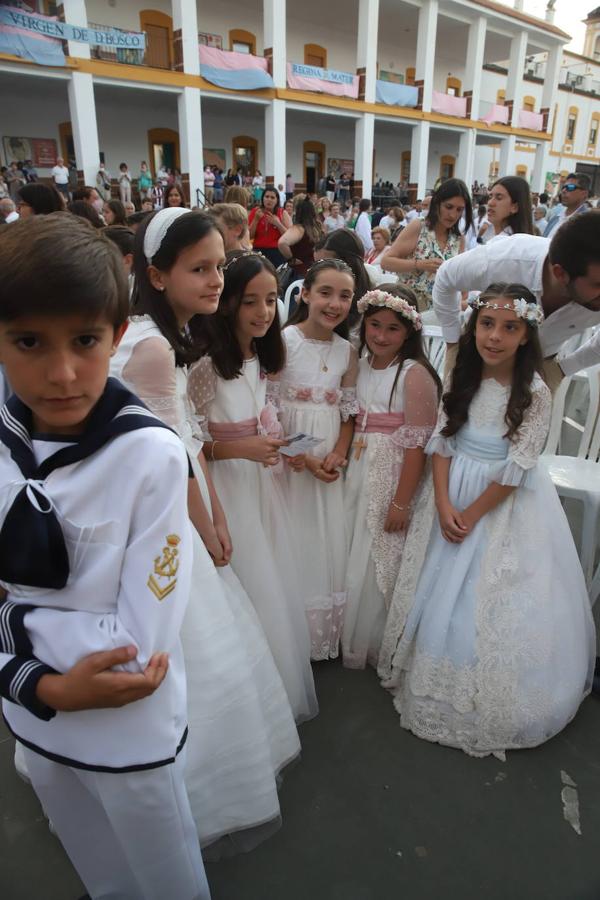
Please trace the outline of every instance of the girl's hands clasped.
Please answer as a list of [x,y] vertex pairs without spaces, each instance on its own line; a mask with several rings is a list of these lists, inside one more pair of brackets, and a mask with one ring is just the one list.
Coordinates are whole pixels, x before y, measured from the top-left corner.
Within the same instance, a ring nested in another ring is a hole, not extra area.
[[332,483],[339,479],[340,474],[338,470],[328,471],[323,466],[324,461],[314,456],[306,455],[305,460],[305,468],[316,478],[326,483]]
[[438,507],[438,513],[441,531],[443,536],[448,542],[455,543],[461,543],[469,533],[471,529],[460,512],[453,507],[449,502]]

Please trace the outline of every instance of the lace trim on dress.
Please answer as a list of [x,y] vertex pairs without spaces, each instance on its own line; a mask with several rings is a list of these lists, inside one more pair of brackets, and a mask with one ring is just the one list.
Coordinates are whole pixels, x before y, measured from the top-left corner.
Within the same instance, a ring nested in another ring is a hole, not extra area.
[[339,645],[342,629],[345,609],[347,601],[347,592],[344,591],[310,598],[307,602],[306,614],[308,620],[311,639],[311,660],[317,661],[335,658],[339,655]]
[[266,391],[266,403],[270,403],[273,405],[279,414],[281,410],[281,384],[279,380],[275,381],[270,379],[267,380]]
[[395,446],[405,449],[414,449],[426,446],[433,432],[433,426],[421,426],[406,424],[400,427],[390,435],[390,439]]
[[384,526],[388,510],[401,474],[404,455],[401,445],[392,443],[391,437],[380,433],[372,433],[368,440],[368,491],[367,526],[372,539],[371,554],[374,563],[377,585],[384,599],[386,609],[389,609],[405,542],[405,531],[386,533]]
[[343,422],[347,422],[349,418],[358,414],[359,410],[359,405],[356,391],[356,387],[343,387],[341,391],[340,414]]

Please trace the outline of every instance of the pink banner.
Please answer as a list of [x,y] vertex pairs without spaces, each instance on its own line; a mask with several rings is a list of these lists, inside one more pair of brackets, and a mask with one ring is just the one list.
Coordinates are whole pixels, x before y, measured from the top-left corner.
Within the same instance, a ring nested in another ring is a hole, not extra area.
[[493,104],[485,116],[481,117],[481,121],[490,124],[496,123],[503,124],[508,124],[508,118],[509,108],[506,106]]
[[432,91],[432,110],[439,113],[456,117],[465,118],[467,113],[467,98],[455,96],[436,91]]
[[[304,66],[287,62],[287,83],[290,88],[306,91],[321,92],[338,96],[343,96],[356,99],[358,96],[359,78],[348,73],[339,73],[332,70],[319,69],[318,67]],[[310,70],[325,74],[325,78],[317,77],[312,74],[308,74]],[[337,79],[329,81],[329,77]],[[306,74],[300,74],[306,70]]]
[[268,71],[268,64],[265,58],[256,56],[249,54],[230,51],[223,51],[216,48],[203,45],[199,45],[200,61],[202,65],[214,67],[218,69],[238,70],[246,70],[254,68]]
[[519,127],[533,131],[543,131],[543,114],[525,110],[519,110],[518,123]]

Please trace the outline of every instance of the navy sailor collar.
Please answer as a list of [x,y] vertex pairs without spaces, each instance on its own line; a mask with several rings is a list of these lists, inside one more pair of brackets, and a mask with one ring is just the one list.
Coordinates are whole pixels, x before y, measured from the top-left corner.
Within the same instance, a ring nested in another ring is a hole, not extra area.
[[66,585],[70,572],[69,560],[61,527],[52,503],[41,483],[54,470],[73,464],[91,456],[114,438],[131,431],[149,427],[169,428],[117,379],[108,378],[105,390],[90,416],[83,433],[76,438],[76,442],[55,452],[38,465],[33,451],[31,410],[15,395],[11,396],[0,411],[0,441],[5,444],[25,481],[7,513],[0,531],[0,580],[7,583],[34,587],[60,589]]

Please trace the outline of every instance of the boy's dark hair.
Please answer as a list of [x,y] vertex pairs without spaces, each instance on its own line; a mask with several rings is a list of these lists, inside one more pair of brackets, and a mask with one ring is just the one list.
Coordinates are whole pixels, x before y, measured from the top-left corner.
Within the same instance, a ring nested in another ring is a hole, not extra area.
[[[465,202],[464,218],[465,222],[464,228],[465,234],[472,225],[472,203],[470,193],[466,185],[461,179],[451,178],[443,182],[440,186],[431,196],[429,212],[425,220],[427,226],[430,230],[434,229],[439,218],[439,209],[441,203],[454,197],[460,196]],[[460,235],[460,218],[450,230],[453,234]]]
[[[221,377],[227,380],[235,379],[242,373],[244,358],[236,336],[236,322],[243,295],[249,282],[257,275],[264,271],[272,275],[275,282],[274,289],[277,294],[277,273],[271,262],[259,254],[249,254],[238,251],[229,255],[225,275],[225,282],[217,313],[211,316],[198,316],[193,320],[204,333],[203,351],[211,357],[214,368]],[[285,361],[285,350],[281,334],[278,310],[276,305],[274,318],[265,336],[254,340],[254,347],[262,372],[269,374],[275,374],[283,368]]]
[[80,201],[89,200],[92,193],[96,191],[96,187],[87,186],[83,186],[85,187],[79,188],[72,192],[72,201]]
[[[198,360],[200,353],[198,341],[194,338],[195,328],[194,317],[185,331],[181,330],[173,310],[164,294],[153,287],[147,273],[148,264],[144,251],[144,238],[149,224],[157,213],[147,215],[145,220],[136,231],[134,253],[134,263],[135,285],[132,300],[132,310],[134,314],[146,314],[150,316],[173,349],[177,366],[183,366]],[[191,211],[174,220],[168,229],[157,252],[152,259],[152,265],[161,271],[170,271],[182,251],[205,237],[212,231],[221,234],[213,218],[203,212]]]
[[122,162],[119,167],[120,170],[122,171],[127,169],[127,164],[124,162]]
[[49,185],[39,182],[33,182],[22,186],[18,191],[18,195],[20,199],[31,207],[35,215],[48,214],[63,211],[64,207],[61,197],[56,189],[53,185]]
[[368,211],[371,206],[371,202],[369,198],[362,198],[359,203],[359,212],[364,212]]
[[4,231],[0,245],[0,321],[10,321],[25,316],[45,315],[50,316],[89,315],[90,319],[103,316],[116,328],[127,320],[129,313],[129,298],[128,285],[121,257],[116,247],[99,231],[82,219],[65,212],[60,212],[16,222]]
[[115,244],[120,250],[122,255],[125,256],[134,252],[135,236],[135,232],[131,229],[122,225],[112,225],[105,228],[103,232],[105,236]]
[[[452,437],[468,421],[469,407],[482,381],[483,361],[476,347],[475,333],[478,317],[486,312],[485,308],[474,308],[459,342],[457,360],[452,374],[450,390],[442,396],[443,408],[449,420],[440,433],[446,437]],[[505,416],[507,430],[504,437],[513,439],[522,423],[525,413],[532,401],[531,383],[536,372],[542,374],[543,359],[537,329],[527,322],[527,344],[518,347],[514,365],[511,390]],[[515,299],[524,298],[529,303],[536,303],[535,296],[524,286],[519,284],[497,283],[489,286],[480,296],[481,301],[493,301],[499,298]]]
[[567,217],[563,224],[555,231],[550,244],[549,257],[551,263],[560,265],[572,280],[586,275],[590,265],[600,265],[600,210],[591,210],[583,213]]
[[126,222],[128,226],[138,225],[145,221],[148,216],[153,213],[150,211],[137,211],[126,217]]

